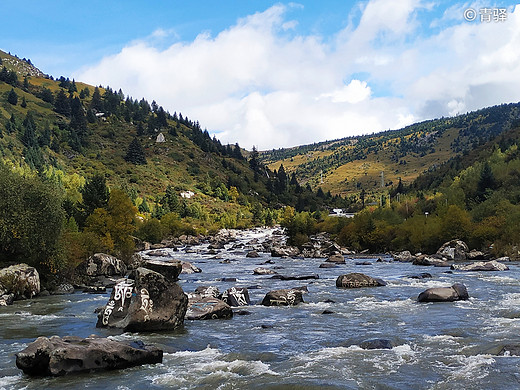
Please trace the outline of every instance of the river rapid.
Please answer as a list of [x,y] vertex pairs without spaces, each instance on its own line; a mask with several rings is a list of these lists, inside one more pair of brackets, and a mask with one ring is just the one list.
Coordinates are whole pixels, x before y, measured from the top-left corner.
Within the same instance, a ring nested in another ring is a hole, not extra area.
[[[192,247],[193,253],[170,251],[172,257],[191,262],[204,272],[197,274],[181,274],[179,283],[185,292],[191,292],[200,286],[216,286],[222,292],[231,287],[257,287],[249,289],[252,305],[235,309],[235,316],[229,320],[186,321],[183,328],[173,332],[135,334],[95,328],[97,316],[93,311],[107,302],[109,294],[95,295],[77,292],[71,295],[42,297],[15,303],[0,310],[0,389],[263,389],[520,389],[520,356],[496,356],[501,345],[518,343],[520,331],[520,266],[516,263],[508,263],[510,270],[501,272],[447,272],[447,268],[426,267],[403,263],[363,258],[371,265],[355,265],[360,259],[348,258],[345,265],[328,269],[318,268],[324,259],[271,258],[269,253],[260,253],[260,258],[246,258],[244,250],[229,250],[235,241],[215,256],[205,254],[208,244]],[[142,366],[124,370],[92,373],[54,378],[30,378],[15,367],[15,353],[21,351],[38,336],[71,335],[85,337],[92,334],[117,339],[139,339],[162,348],[165,352],[162,364]],[[456,282],[466,284],[470,300],[450,303],[416,303],[418,294],[428,288],[450,286]],[[307,286],[308,292],[304,296],[305,303],[291,307],[265,307],[258,304],[269,290]],[[388,284],[383,287],[352,289],[337,289],[334,284],[337,276],[357,271],[385,280]],[[253,274],[253,269],[260,267],[273,268],[282,275],[320,275],[318,280],[284,281]],[[395,345],[392,349],[363,350],[358,346],[362,341],[376,338],[390,339]],[[273,230],[258,229],[239,233],[237,242],[246,243],[255,238],[262,242]],[[433,278],[416,280],[407,276],[430,272]],[[221,281],[222,278],[237,278],[236,282]],[[250,314],[238,315],[238,310],[246,310]],[[272,259],[275,264],[262,264]]]

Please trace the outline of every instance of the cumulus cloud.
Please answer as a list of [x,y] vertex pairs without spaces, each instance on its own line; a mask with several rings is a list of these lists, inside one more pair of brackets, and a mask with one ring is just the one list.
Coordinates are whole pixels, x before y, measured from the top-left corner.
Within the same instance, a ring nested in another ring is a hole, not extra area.
[[[298,21],[286,18],[288,6],[278,5],[238,20],[236,24],[213,36],[202,31],[192,42],[179,42],[172,31],[157,30],[147,38],[129,43],[123,50],[75,73],[74,78],[97,85],[109,85],[134,97],[154,100],[171,112],[176,111],[195,119],[224,142],[239,143],[248,149],[254,145],[262,149],[288,146],[401,127],[419,120],[460,113],[489,105],[520,100],[520,13],[509,10],[507,22],[480,23],[463,21],[461,9],[456,9],[460,16],[449,15],[429,25],[442,26],[432,35],[419,33],[422,22],[419,12],[428,13],[433,4],[417,0],[394,1],[372,0],[359,8],[361,15],[357,24],[351,22],[331,39],[313,35],[297,35]],[[166,47],[157,45],[154,39],[177,39]]]

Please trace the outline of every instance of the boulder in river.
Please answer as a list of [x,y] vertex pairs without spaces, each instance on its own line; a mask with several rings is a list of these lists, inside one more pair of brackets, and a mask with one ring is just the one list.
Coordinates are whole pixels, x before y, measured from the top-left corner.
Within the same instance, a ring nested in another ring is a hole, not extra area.
[[467,264],[453,264],[450,269],[461,271],[499,271],[510,270],[505,264],[500,263],[495,260],[485,262],[478,262]]
[[303,302],[303,291],[298,289],[281,289],[279,290],[274,290],[267,293],[262,302],[262,305],[267,306],[291,306],[296,305]]
[[39,337],[22,351],[16,354],[16,366],[26,374],[33,376],[59,376],[72,373],[89,372],[95,370],[109,370],[126,368],[140,365],[162,363],[163,351],[157,348],[138,341],[125,342],[91,336],[85,339],[73,336],[66,336],[62,338],[54,336],[49,338],[45,337]]
[[256,258],[260,257],[260,256],[257,251],[253,250],[251,251],[249,251],[246,255],[247,258]]
[[426,266],[445,267],[449,267],[450,265],[446,260],[446,259],[438,255],[431,256],[425,255],[420,255],[415,258],[412,263],[414,265]]
[[345,264],[345,259],[343,255],[341,254],[333,254],[327,258],[326,262],[330,263],[339,264]]
[[319,279],[319,275],[315,274],[309,275],[282,275],[279,274],[272,276],[271,279],[277,279],[286,281],[293,280],[304,280]]
[[217,298],[211,297],[206,297],[199,300],[191,301],[186,313],[186,319],[191,320],[221,319],[227,319],[232,318],[233,312],[230,306],[225,302]]
[[238,287],[232,287],[224,292],[221,297],[224,302],[233,307],[245,306],[250,304],[250,299],[248,289],[243,287],[242,288]]
[[174,329],[182,325],[187,307],[188,298],[178,284],[159,273],[146,268],[141,267],[133,272],[133,279],[125,279],[116,284],[112,292],[108,303],[98,315],[97,327],[113,327],[120,328],[126,331],[149,331]]
[[277,274],[277,272],[271,269],[266,268],[262,267],[258,267],[253,270],[253,273],[256,275],[272,275]]
[[458,261],[467,259],[467,254],[469,251],[467,244],[461,240],[455,239],[445,243],[438,249],[437,254],[450,260],[454,260]]
[[348,274],[339,276],[336,281],[336,287],[341,288],[356,288],[369,287],[386,286],[386,282],[378,278],[373,278],[364,274],[360,273],[352,273]]
[[382,339],[376,338],[378,339],[372,339],[366,340],[360,343],[359,347],[363,349],[391,349],[396,346],[395,345],[391,340],[386,339]]
[[403,251],[401,252],[397,252],[392,254],[393,258],[395,261],[404,262],[412,262],[415,260],[415,256],[412,255],[410,251]]
[[191,263],[189,262],[182,261],[181,263],[182,269],[181,273],[186,274],[201,273],[202,271],[202,270]]
[[290,246],[273,246],[271,249],[271,256],[274,257],[288,257],[297,256],[300,254],[300,250],[296,247]]
[[[0,270],[0,295],[7,297],[2,301],[9,305],[12,300],[31,298],[40,293],[40,280],[38,272],[35,268],[23,263],[4,268]],[[13,299],[9,298],[12,293]]]
[[180,274],[182,270],[182,266],[181,261],[173,259],[164,261],[162,260],[145,260],[142,264],[142,266],[148,269],[158,272],[166,278],[171,281],[177,281]]
[[469,299],[469,295],[464,284],[457,283],[449,287],[431,288],[421,292],[417,298],[418,302],[450,302]]
[[76,270],[80,276],[92,277],[105,276],[105,277],[116,276],[124,276],[127,272],[127,268],[124,262],[111,255],[100,253],[96,253],[88,258],[88,259],[77,266]]

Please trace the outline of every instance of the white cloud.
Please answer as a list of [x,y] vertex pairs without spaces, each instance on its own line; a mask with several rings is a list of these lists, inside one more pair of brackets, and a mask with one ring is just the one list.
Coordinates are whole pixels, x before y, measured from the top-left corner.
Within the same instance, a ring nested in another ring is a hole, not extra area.
[[296,34],[297,21],[286,19],[286,6],[278,5],[238,20],[236,24],[214,36],[204,32],[191,42],[175,42],[162,50],[154,40],[175,37],[173,30],[157,30],[148,38],[131,43],[120,52],[76,73],[74,78],[96,85],[109,85],[139,99],[155,100],[171,112],[176,111],[199,121],[224,142],[239,143],[248,149],[255,145],[262,149],[294,145],[401,127],[418,120],[463,112],[494,104],[520,100],[520,14],[509,12],[507,23],[492,23],[464,22],[460,8],[460,20],[430,36],[418,33],[423,22],[417,18],[418,12],[432,9],[432,4],[417,0],[390,1],[384,0],[371,0],[362,8],[358,25],[350,23],[331,40],[312,35],[304,36]]

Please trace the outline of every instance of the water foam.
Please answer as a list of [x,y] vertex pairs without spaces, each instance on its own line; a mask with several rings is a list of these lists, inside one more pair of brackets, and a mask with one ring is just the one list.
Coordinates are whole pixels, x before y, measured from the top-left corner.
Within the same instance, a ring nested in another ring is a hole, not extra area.
[[216,349],[209,346],[203,350],[197,351],[182,351],[164,354],[164,361],[162,365],[166,372],[149,378],[154,385],[165,386],[175,386],[175,387],[188,385],[190,387],[196,385],[221,383],[223,381],[230,381],[257,377],[264,375],[278,376],[279,374],[271,370],[269,365],[259,360],[245,360],[241,359],[227,360],[227,355]]

